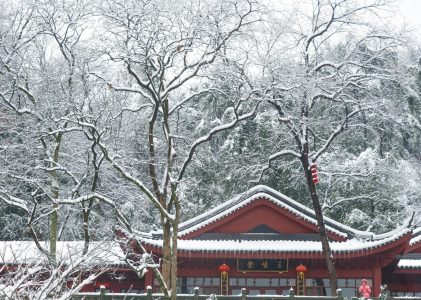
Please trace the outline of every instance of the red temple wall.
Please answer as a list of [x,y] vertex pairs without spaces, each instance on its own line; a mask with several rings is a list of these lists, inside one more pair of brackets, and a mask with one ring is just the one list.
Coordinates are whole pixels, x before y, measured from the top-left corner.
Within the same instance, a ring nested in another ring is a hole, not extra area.
[[[324,260],[313,260],[305,259],[301,260],[295,259],[290,259],[288,263],[288,272],[281,273],[277,272],[245,272],[237,270],[237,260],[233,259],[218,259],[205,258],[201,259],[193,259],[189,260],[185,259],[180,260],[178,276],[183,277],[219,277],[220,273],[218,270],[218,266],[225,262],[231,269],[229,272],[229,277],[248,278],[296,278],[297,274],[295,269],[301,262],[309,269],[306,274],[306,278],[329,278],[325,265]],[[347,261],[338,261],[337,268],[337,278],[352,278],[360,280],[363,278],[370,278],[373,282],[372,290],[374,295],[380,294],[380,286],[382,283],[381,269],[375,265],[375,259],[372,258],[368,259],[358,259]],[[258,255],[254,257],[249,258],[259,258]]]
[[123,290],[130,290],[134,292],[139,292],[145,290],[145,279],[138,278],[134,271],[128,270],[123,271],[119,271],[115,272],[111,271],[101,275],[91,284],[85,286],[82,290],[84,292],[93,292],[98,291],[101,285],[105,286],[106,289],[111,292],[120,292]]
[[414,248],[411,252],[412,253],[421,253],[421,242],[420,245]]
[[[307,266],[308,272],[306,273],[307,277],[323,278],[327,278],[328,276],[324,261],[294,260],[290,260],[288,263],[288,272],[281,273],[277,272],[247,272],[237,271],[237,261],[232,259],[221,260],[219,259],[193,259],[191,260],[181,260],[179,264],[178,275],[182,277],[217,277],[221,274],[218,270],[218,266],[225,262],[231,269],[229,272],[230,276],[247,277],[247,276],[256,277],[296,277],[295,267],[302,263]],[[340,267],[337,271],[338,277],[349,278],[361,278],[366,277],[373,278],[375,274],[373,272],[374,267],[365,261],[360,259],[360,263],[348,264],[348,268]]]
[[407,291],[412,292],[421,292],[421,283],[420,281],[416,282],[414,279],[413,281],[409,281],[398,283],[396,282],[388,283],[388,289],[393,292],[403,292]]
[[276,207],[270,207],[272,206],[263,199],[261,205],[257,206],[250,206],[247,211],[243,212],[234,218],[229,218],[228,221],[210,230],[209,232],[220,233],[242,233],[247,232],[259,225],[264,224],[276,231],[282,233],[287,234],[316,233],[315,228],[311,229],[309,226],[305,226],[296,221],[298,219],[293,219],[285,213],[283,213]]

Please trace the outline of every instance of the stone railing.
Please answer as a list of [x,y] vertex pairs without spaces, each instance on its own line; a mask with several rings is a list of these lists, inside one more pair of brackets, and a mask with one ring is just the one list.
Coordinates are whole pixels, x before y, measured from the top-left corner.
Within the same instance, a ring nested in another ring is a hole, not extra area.
[[[199,294],[199,288],[196,287],[193,294],[177,294],[177,300],[315,300],[319,299],[324,300],[357,300],[360,298],[354,297],[348,298],[342,296],[342,290],[338,289],[336,295],[337,296],[298,296],[294,294],[294,290],[290,288],[289,295],[247,295],[247,291],[244,287],[241,291],[241,294],[237,295],[207,295]],[[72,296],[71,300],[164,300],[165,298],[162,293],[152,293],[152,288],[148,287],[146,293],[137,294],[131,293],[107,293],[105,288],[102,285],[99,292],[83,293],[79,293]],[[421,300],[421,297],[392,297],[391,300]],[[372,297],[371,300],[378,300],[380,299]]]

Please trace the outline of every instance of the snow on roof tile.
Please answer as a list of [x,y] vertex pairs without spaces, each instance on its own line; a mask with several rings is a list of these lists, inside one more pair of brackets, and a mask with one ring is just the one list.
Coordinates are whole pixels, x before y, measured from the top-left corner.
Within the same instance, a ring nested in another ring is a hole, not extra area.
[[414,230],[413,231],[413,237],[410,241],[409,245],[412,246],[416,244],[417,243],[421,242],[421,227],[418,228]]
[[421,259],[417,260],[411,259],[401,259],[398,264],[398,268],[401,269],[421,269]]
[[399,269],[420,269],[421,271],[421,254],[406,254],[408,255],[404,255],[399,261],[397,267]]
[[[42,262],[47,260],[46,256],[40,252],[33,241],[0,241],[0,264],[30,264]],[[125,263],[121,260],[124,256],[120,246],[114,242],[90,242],[89,253],[87,263],[91,264],[108,265],[120,265]],[[82,241],[59,241],[57,244],[57,260],[62,261],[67,264],[70,263],[78,258],[82,257],[84,242]],[[41,242],[42,246],[47,247],[49,246],[46,242]]]
[[[297,252],[302,253],[317,252],[322,253],[322,246],[320,241],[302,241],[280,240],[259,240],[261,241],[252,240],[178,240],[178,251],[185,251],[210,252],[220,251],[229,252],[267,252],[271,251],[280,252]],[[385,238],[367,241],[355,238],[342,242],[330,242],[331,248],[334,253],[343,253],[358,252],[375,249],[391,243],[399,239],[405,235],[411,232],[410,228]],[[162,247],[162,240],[150,237],[142,236],[142,242],[148,245],[158,247]]]
[[[281,193],[274,190],[266,186],[261,185],[251,188],[246,192],[237,196],[230,200],[223,203],[212,209],[179,225],[179,235],[180,237],[195,231],[219,220],[229,215],[250,203],[254,201],[262,198],[266,199],[296,215],[299,218],[303,219],[312,224],[317,225],[315,214],[313,210],[290,198]],[[327,230],[339,236],[346,238],[353,237],[366,238],[370,238],[375,235],[371,232],[359,231],[347,226],[325,216],[325,221]],[[158,231],[153,234],[159,234],[162,232]]]

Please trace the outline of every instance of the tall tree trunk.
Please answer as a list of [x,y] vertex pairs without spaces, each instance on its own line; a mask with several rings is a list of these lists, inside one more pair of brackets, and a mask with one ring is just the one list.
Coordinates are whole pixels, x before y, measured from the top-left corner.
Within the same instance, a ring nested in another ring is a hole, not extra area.
[[167,298],[172,288],[171,283],[172,260],[172,255],[171,246],[172,242],[171,231],[171,227],[170,223],[164,216],[162,225],[163,231],[163,253],[162,272],[162,276],[165,283],[167,289],[161,287],[164,294]]
[[[90,240],[89,221],[90,214],[94,203],[94,199],[91,199],[86,207],[86,203],[82,203],[83,221],[84,244],[83,255],[87,254],[89,247]],[[93,192],[95,192],[98,184],[99,178],[99,169],[104,157],[98,159],[98,155],[95,149],[97,143],[95,139],[95,134],[94,130],[91,130],[92,138],[93,142],[91,146],[91,151],[93,156],[92,159],[92,163],[94,171],[94,176],[92,181],[91,190]]]
[[321,207],[317,193],[315,184],[312,179],[312,175],[310,169],[310,165],[308,157],[308,150],[301,159],[302,166],[306,175],[307,183],[311,198],[314,211],[316,216],[317,224],[319,232],[322,245],[322,249],[328,271],[329,277],[330,279],[331,293],[333,297],[336,294],[337,286],[337,276],[335,264],[334,260],[328,239]]
[[171,272],[170,276],[171,292],[171,300],[176,300],[177,292],[177,245],[178,241],[177,237],[178,233],[178,224],[175,224],[173,228],[172,242],[171,253]]
[[[327,235],[320,203],[317,193],[315,183],[313,182],[310,168],[309,153],[309,134],[308,123],[310,111],[312,105],[310,101],[307,100],[307,92],[305,92],[302,103],[301,112],[302,135],[301,139],[302,143],[301,147],[301,163],[305,174],[310,195],[317,222],[318,229],[322,245],[322,252],[324,256],[330,280],[331,292],[332,297],[336,294],[337,284],[337,278],[336,269],[333,256],[330,247]],[[310,41],[308,41],[305,51],[304,57],[306,68],[306,80],[310,83],[312,78],[311,73],[312,65],[311,67],[308,49],[309,49]]]
[[50,250],[50,258],[53,263],[57,262],[56,261],[56,256],[58,229],[58,215],[57,208],[58,208],[57,204],[53,204],[53,210],[51,214],[50,215]]
[[[53,154],[53,162],[51,165],[52,170],[50,171],[51,181],[51,191],[53,200],[57,200],[59,196],[59,182],[58,173],[56,169],[56,164],[58,164],[59,158],[60,148],[62,137],[62,133],[60,133],[55,137],[56,145]],[[55,203],[53,203],[52,212],[50,216],[50,258],[51,262],[55,264],[56,260],[56,256],[58,233],[58,205]]]
[[172,236],[171,255],[172,253],[171,262],[171,300],[176,300],[177,286],[177,260],[178,238],[178,229],[180,218],[180,213],[181,209],[178,197],[176,192],[176,188],[173,184],[171,187],[171,203],[173,203],[175,210],[175,219],[173,223],[172,230],[173,228]]

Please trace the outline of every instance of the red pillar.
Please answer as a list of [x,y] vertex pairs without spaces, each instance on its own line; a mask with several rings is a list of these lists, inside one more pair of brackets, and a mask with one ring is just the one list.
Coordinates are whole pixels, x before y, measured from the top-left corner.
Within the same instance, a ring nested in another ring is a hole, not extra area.
[[373,273],[373,285],[372,290],[373,292],[372,297],[377,297],[380,293],[380,285],[382,284],[382,280],[381,267],[376,265],[374,268]]

